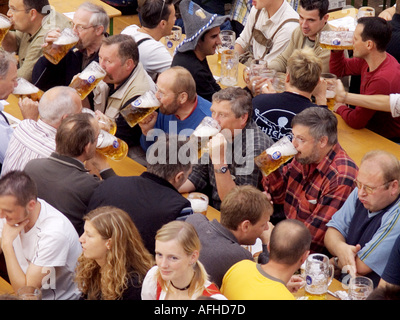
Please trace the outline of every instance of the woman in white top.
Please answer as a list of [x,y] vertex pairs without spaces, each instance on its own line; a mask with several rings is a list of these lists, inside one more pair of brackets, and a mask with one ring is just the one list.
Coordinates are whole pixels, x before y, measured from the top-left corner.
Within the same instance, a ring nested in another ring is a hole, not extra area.
[[201,245],[197,234],[193,226],[187,222],[179,221],[173,221],[160,228],[156,234],[155,255],[157,265],[150,269],[145,278],[142,287],[142,300],[182,300],[195,299],[201,296],[208,296],[217,299],[226,299],[219,291],[216,285],[210,282],[206,271],[203,265],[198,261]]

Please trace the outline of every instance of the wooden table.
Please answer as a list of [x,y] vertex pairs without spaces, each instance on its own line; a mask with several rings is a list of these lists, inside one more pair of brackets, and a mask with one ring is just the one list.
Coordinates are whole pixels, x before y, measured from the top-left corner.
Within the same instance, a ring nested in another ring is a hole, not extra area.
[[[342,287],[342,283],[336,279],[333,279],[331,284],[328,289],[332,292],[334,293],[337,291],[347,291],[348,290]],[[304,296],[305,295],[305,291],[304,287],[300,289],[299,288],[298,292],[294,293],[295,298],[300,298]],[[341,300],[327,293],[326,296],[326,300]]]
[[14,292],[14,291],[11,285],[6,281],[2,278],[0,276],[0,295],[3,294],[13,294]]
[[[77,0],[49,0],[50,5],[54,7],[57,12],[62,13],[70,13],[75,12],[78,7],[83,3],[83,1]],[[112,35],[113,33],[113,17],[117,17],[122,15],[121,11],[120,11],[104,2],[99,0],[85,0],[95,4],[103,7],[107,13],[110,19],[109,30],[109,34]]]

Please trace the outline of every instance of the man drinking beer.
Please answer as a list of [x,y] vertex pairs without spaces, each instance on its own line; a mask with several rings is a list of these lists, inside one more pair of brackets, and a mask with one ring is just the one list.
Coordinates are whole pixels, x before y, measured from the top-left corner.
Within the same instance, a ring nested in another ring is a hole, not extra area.
[[[312,237],[311,252],[324,252],[324,236],[327,228],[326,224],[337,210],[342,206],[354,187],[354,181],[358,170],[357,166],[337,142],[337,118],[330,110],[320,107],[312,107],[304,110],[295,116],[292,121],[293,144],[298,152],[291,163],[265,177],[262,182],[265,190],[270,196],[275,205],[282,205],[284,213],[282,218],[295,219],[302,221],[311,232]],[[279,213],[275,210],[273,219],[279,219]]]

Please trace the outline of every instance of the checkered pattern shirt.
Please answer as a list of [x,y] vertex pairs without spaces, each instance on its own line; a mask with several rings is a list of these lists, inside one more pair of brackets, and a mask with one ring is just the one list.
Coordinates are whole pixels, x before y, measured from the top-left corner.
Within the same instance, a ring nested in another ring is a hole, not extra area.
[[322,252],[324,249],[324,238],[327,227],[325,223],[329,222],[334,213],[341,207],[355,186],[354,180],[358,171],[358,167],[342,148],[337,143],[319,164],[303,165],[294,159],[280,170],[278,170],[268,176],[263,178],[262,183],[266,191],[271,194],[273,202],[279,204],[283,204],[286,217],[290,219],[296,219],[302,221],[311,232],[312,237],[311,252]]
[[[235,136],[233,143],[228,143],[226,157],[229,170],[236,185],[252,185],[261,189],[261,180],[262,176],[260,171],[254,162],[254,157],[258,155],[269,147],[274,142],[267,135],[260,130],[252,119],[241,132]],[[194,165],[192,172],[188,178],[194,185],[197,191],[203,191],[210,187],[211,193],[210,205],[219,210],[221,202],[217,190],[213,164],[211,162],[207,153],[207,164],[202,164],[205,158],[203,156],[201,163]]]

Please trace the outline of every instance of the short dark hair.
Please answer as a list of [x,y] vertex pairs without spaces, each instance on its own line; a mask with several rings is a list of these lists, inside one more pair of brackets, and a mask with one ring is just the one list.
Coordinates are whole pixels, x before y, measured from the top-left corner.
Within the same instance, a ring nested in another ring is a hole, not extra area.
[[337,143],[337,127],[338,121],[336,117],[333,112],[326,108],[322,107],[310,107],[295,115],[292,120],[292,128],[296,125],[302,125],[309,128],[310,134],[314,139],[318,140],[322,138],[323,136],[327,136],[328,140],[328,144],[333,145]]
[[143,26],[147,28],[154,28],[163,20],[168,20],[171,13],[170,5],[173,5],[173,0],[144,0],[139,6],[138,11],[141,15],[141,21]]
[[119,49],[118,50],[118,54],[121,59],[126,61],[128,59],[132,59],[135,64],[136,65],[139,61],[139,54],[138,47],[136,42],[131,36],[123,34],[117,34],[112,36],[104,38],[103,41],[103,45],[109,46],[115,44],[117,44]]
[[88,143],[95,143],[97,139],[96,131],[93,125],[93,116],[87,113],[78,113],[76,114],[69,115],[63,119],[57,130],[55,141],[56,141],[56,152],[62,155],[72,157],[77,157],[83,154],[85,148]]
[[17,204],[23,207],[27,205],[29,201],[33,200],[37,201],[37,188],[35,183],[31,177],[23,171],[11,171],[6,174],[0,179],[0,196],[13,196],[17,199]]
[[[23,3],[26,10],[29,10],[34,9],[39,13],[44,15],[48,15],[46,14],[50,13],[50,5],[48,0],[23,0]],[[46,7],[47,5],[47,9]]]
[[315,10],[315,9],[319,10],[319,16],[321,20],[328,12],[329,6],[329,0],[300,0],[300,6],[304,9],[308,11]]
[[391,39],[392,31],[392,27],[390,23],[384,19],[379,17],[363,17],[358,20],[358,24],[362,24],[364,28],[361,34],[362,41],[372,40],[375,44],[378,51],[382,52],[386,50],[388,44]]

